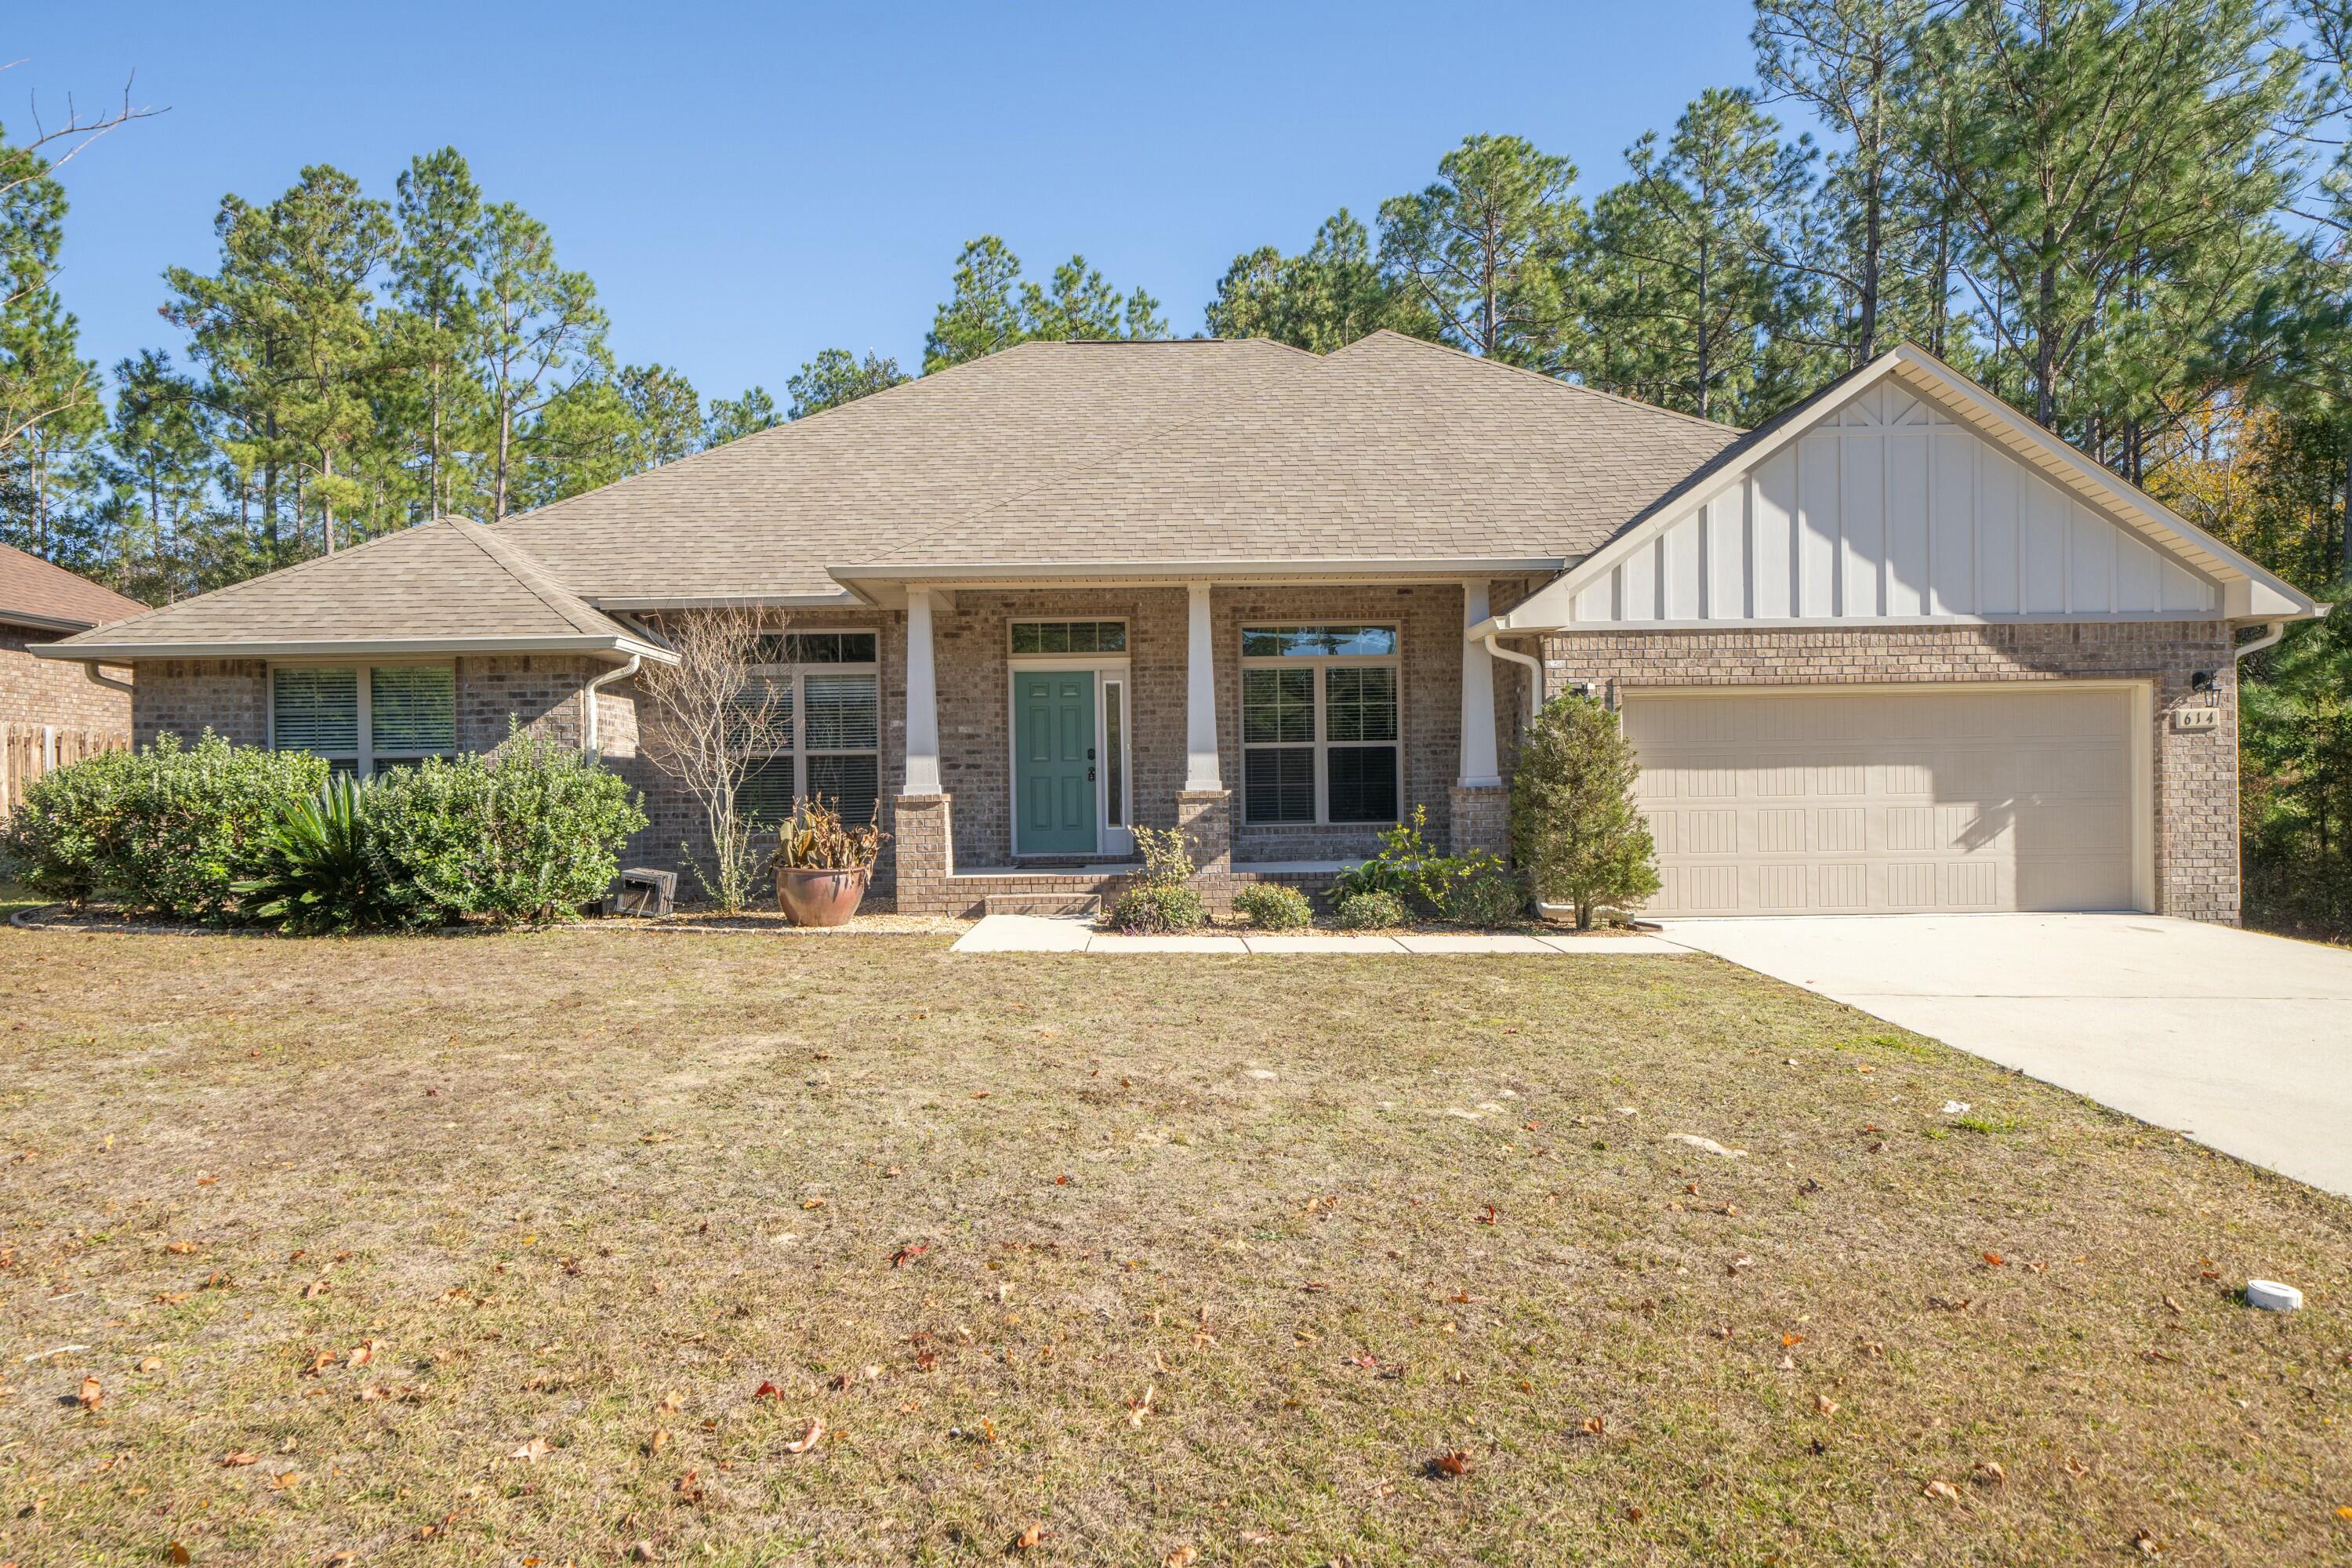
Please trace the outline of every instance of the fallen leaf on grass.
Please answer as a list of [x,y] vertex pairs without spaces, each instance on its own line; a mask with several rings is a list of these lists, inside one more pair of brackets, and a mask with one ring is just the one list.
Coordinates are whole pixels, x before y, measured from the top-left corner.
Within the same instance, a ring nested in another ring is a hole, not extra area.
[[1200,1554],[1197,1548],[1188,1543],[1178,1546],[1165,1554],[1162,1560],[1163,1568],[1187,1568],[1197,1560]]
[[323,1278],[310,1281],[303,1287],[299,1294],[302,1300],[313,1300],[331,1290],[331,1283]]
[[530,1463],[545,1457],[551,1450],[543,1438],[535,1436],[510,1452],[509,1458],[527,1463]]
[[1955,1501],[1959,1500],[1960,1495],[1957,1488],[1950,1483],[1940,1479],[1930,1479],[1923,1489],[1923,1496],[1939,1500]]
[[1599,1415],[1588,1416],[1581,1424],[1580,1428],[1584,1435],[1595,1437],[1605,1436],[1606,1426],[1605,1417]]
[[699,1506],[706,1500],[706,1490],[698,1477],[698,1470],[690,1469],[673,1483],[673,1491],[680,1504],[688,1506]]
[[1466,1450],[1456,1449],[1436,1456],[1428,1461],[1426,1468],[1433,1476],[1446,1478],[1457,1478],[1466,1475],[1471,1467],[1472,1461]]
[[350,1568],[359,1561],[359,1554],[354,1549],[341,1549],[331,1553],[324,1560],[326,1568]]
[[1817,1413],[1824,1417],[1833,1417],[1840,1409],[1839,1404],[1823,1394],[1815,1394],[1815,1405]]
[[302,1369],[301,1375],[314,1376],[337,1364],[339,1358],[336,1352],[330,1351],[321,1351]]
[[222,1468],[238,1468],[250,1466],[257,1462],[257,1456],[253,1452],[241,1450],[223,1456],[218,1462]]
[[2183,1314],[2185,1310],[2179,1302],[2171,1295],[2167,1294],[2162,1297],[2163,1305],[2175,1314]]
[[1972,1474],[1975,1479],[1983,1483],[1997,1486],[2005,1485],[2007,1479],[2005,1469],[1998,1461],[1979,1461],[1973,1467]]
[[902,1268],[907,1262],[929,1251],[928,1244],[913,1244],[900,1247],[891,1256],[890,1264],[893,1268]]
[[269,1485],[272,1489],[285,1491],[295,1490],[306,1479],[303,1473],[297,1470],[291,1469],[271,1475]]
[[138,1364],[137,1371],[142,1373],[151,1373],[162,1371],[165,1363],[160,1357],[150,1356],[142,1359]]
[[786,1453],[798,1454],[809,1451],[818,1444],[825,1431],[822,1422],[811,1417],[803,1437],[784,1444]]
[[630,1548],[629,1556],[631,1561],[640,1563],[651,1563],[657,1560],[656,1551],[650,1541],[641,1539]]
[[1040,1523],[1031,1523],[1020,1531],[1013,1540],[1012,1549],[1018,1552],[1025,1552],[1034,1549],[1041,1542],[1045,1532],[1045,1527]]
[[659,1414],[667,1415],[675,1414],[682,1408],[683,1396],[676,1392],[667,1393],[657,1403],[656,1409]]
[[2145,1557],[2153,1558],[2160,1554],[2163,1550],[2163,1543],[2143,1529],[2136,1534],[2133,1544]]
[[168,1544],[165,1554],[167,1561],[173,1564],[184,1565],[192,1563],[192,1557],[188,1549],[181,1542],[174,1541]]
[[92,1375],[82,1379],[75,1401],[84,1409],[94,1410],[100,1406],[103,1399],[103,1390],[99,1379]]
[[1138,1399],[1129,1401],[1129,1424],[1131,1429],[1139,1429],[1148,1415],[1151,1413],[1152,1403],[1156,1395],[1156,1384],[1148,1384],[1144,1394]]
[[752,1396],[754,1400],[764,1398],[781,1402],[782,1391],[771,1382],[763,1381],[755,1391]]
[[667,1447],[670,1440],[670,1433],[666,1429],[656,1428],[646,1443],[644,1450],[648,1456],[656,1456]]

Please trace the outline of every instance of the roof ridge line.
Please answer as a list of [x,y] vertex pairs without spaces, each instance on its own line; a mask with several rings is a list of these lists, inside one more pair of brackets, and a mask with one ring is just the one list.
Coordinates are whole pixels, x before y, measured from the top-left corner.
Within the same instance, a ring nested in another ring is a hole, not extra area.
[[1419,337],[1382,326],[1322,357],[1332,360],[1372,338],[1387,336],[1415,346],[1440,350],[1475,363],[1517,374],[1564,392],[1578,394],[1692,424],[1715,431],[1731,431],[1735,436],[1747,433],[1740,427],[1570,381],[1553,374],[1470,352],[1454,344]]
[[550,595],[546,588],[554,588],[583,609],[597,614],[576,593],[556,582],[546,567],[527,552],[492,535],[489,530],[472,520],[453,518],[436,520],[446,522],[565,623],[584,635],[599,635],[601,628],[583,624],[571,609]]

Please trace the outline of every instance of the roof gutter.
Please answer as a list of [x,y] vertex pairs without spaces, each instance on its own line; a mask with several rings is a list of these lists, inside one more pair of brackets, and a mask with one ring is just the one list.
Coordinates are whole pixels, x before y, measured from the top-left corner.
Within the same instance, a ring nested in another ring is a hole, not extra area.
[[0,609],[0,623],[28,627],[32,629],[73,635],[91,630],[101,623],[89,617],[60,617],[12,609]]
[[1224,582],[1241,578],[1331,580],[1338,577],[1381,578],[1453,578],[1482,574],[1498,576],[1559,572],[1566,558],[1556,556],[1406,558],[1349,557],[1191,560],[1140,560],[1078,563],[888,562],[827,567],[835,581],[916,582],[940,587],[970,583],[1002,583],[1029,580],[1118,580],[1177,583],[1203,581]]
[[66,642],[33,645],[26,650],[37,658],[92,664],[121,664],[170,658],[278,659],[412,657],[436,654],[515,654],[571,652],[601,656],[621,663],[635,657],[669,665],[677,661],[676,653],[622,636],[545,636],[307,640],[257,640],[154,643],[99,643],[73,639]]

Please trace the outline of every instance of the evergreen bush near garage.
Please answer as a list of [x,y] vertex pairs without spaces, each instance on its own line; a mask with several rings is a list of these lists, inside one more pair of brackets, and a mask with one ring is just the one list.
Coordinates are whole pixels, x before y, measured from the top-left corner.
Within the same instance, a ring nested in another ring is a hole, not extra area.
[[1511,782],[1510,830],[1515,862],[1526,871],[1536,896],[1547,903],[1573,905],[1578,930],[1590,929],[1598,907],[1634,907],[1660,889],[1653,838],[1634,798],[1639,764],[1616,715],[1593,698],[1570,692],[1549,700],[1522,739]]
[[1311,923],[1312,912],[1308,900],[1297,889],[1278,883],[1256,883],[1244,888],[1233,897],[1233,908],[1236,915],[1248,921],[1255,928],[1267,931],[1303,929]]
[[313,797],[328,777],[329,764],[316,756],[232,745],[209,731],[191,748],[167,734],[144,750],[102,753],[45,774],[32,784],[0,835],[0,851],[28,888],[47,897],[78,903],[94,898],[182,919],[222,919],[236,903],[233,884],[255,872],[259,844],[278,826],[288,805]]

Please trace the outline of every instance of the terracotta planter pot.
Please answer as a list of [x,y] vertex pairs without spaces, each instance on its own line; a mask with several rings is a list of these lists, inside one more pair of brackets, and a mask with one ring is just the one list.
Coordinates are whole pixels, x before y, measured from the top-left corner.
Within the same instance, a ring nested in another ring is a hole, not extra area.
[[831,927],[845,923],[856,911],[871,880],[871,866],[851,869],[777,868],[776,872],[777,904],[795,926]]

